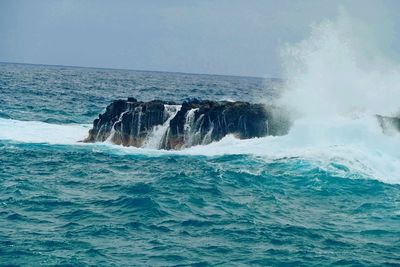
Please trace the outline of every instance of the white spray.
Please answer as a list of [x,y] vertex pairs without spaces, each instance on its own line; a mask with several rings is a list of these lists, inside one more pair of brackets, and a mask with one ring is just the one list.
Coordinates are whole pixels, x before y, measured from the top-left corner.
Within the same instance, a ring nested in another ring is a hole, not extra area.
[[[301,158],[315,163],[318,167],[331,169],[332,163],[344,164],[352,174],[358,174],[389,183],[400,184],[400,134],[389,136],[383,134],[374,115],[396,115],[400,107],[400,67],[379,57],[380,53],[371,55],[371,51],[362,46],[370,40],[363,40],[353,29],[351,18],[342,13],[336,22],[327,21],[313,27],[311,37],[293,46],[288,46],[284,51],[284,63],[287,77],[289,78],[288,87],[279,102],[290,109],[296,120],[289,134],[285,136],[258,138],[247,140],[239,140],[230,135],[220,141],[204,146],[197,146],[178,151],[161,151],[145,148],[130,148],[118,147],[118,150],[124,152],[156,155],[168,153],[204,155],[249,154],[263,157],[266,161],[280,159]],[[48,138],[66,132],[71,134],[69,140],[83,140],[88,128],[72,126],[56,126],[35,122],[21,122],[6,120],[0,119],[0,139],[8,139],[29,142],[65,143],[65,136],[60,140],[47,140]],[[149,147],[157,147],[168,129],[167,122],[162,126],[154,130]],[[171,109],[170,119],[179,108]]]
[[371,50],[362,46],[369,41],[361,39],[366,35],[357,36],[358,31],[353,31],[353,19],[342,10],[336,21],[326,21],[312,27],[311,36],[300,43],[286,47],[283,51],[283,62],[288,80],[287,87],[278,103],[288,108],[296,121],[287,136],[261,138],[249,140],[237,140],[232,137],[226,137],[221,142],[211,144],[206,147],[196,147],[188,149],[185,153],[214,155],[242,153],[262,156],[267,160],[295,157],[314,162],[322,168],[331,166],[336,163],[344,165],[353,173],[391,183],[400,183],[400,137],[398,133],[391,136],[383,134],[375,116],[377,114],[392,116],[398,113],[400,106],[400,67],[379,57],[380,51],[371,56]]
[[340,10],[339,15],[336,21],[325,21],[312,27],[311,37],[299,43],[283,49],[283,61],[289,88],[283,95],[281,103],[293,109],[293,113],[299,113],[303,116],[309,117],[346,116],[375,115],[375,114],[392,115],[400,111],[400,65],[397,66],[378,56],[379,50],[373,55],[367,47],[370,40],[362,40],[363,35],[358,36],[353,27],[354,21],[344,10]]

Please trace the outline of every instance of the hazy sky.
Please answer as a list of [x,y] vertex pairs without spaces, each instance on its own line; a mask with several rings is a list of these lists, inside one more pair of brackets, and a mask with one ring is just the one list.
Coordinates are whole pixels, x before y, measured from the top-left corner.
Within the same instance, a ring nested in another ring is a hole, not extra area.
[[[335,18],[339,6],[345,7],[350,14],[377,31],[377,38],[384,39],[386,48],[398,49],[400,38],[396,29],[400,29],[399,17],[400,1],[370,0],[317,0],[313,1],[285,0],[236,1],[232,0],[207,1],[173,0],[120,1],[60,0],[0,0],[0,61],[102,67],[185,72],[280,77],[281,73],[278,53],[283,44],[296,42],[306,37],[309,32],[311,23]],[[389,26],[391,38],[385,38]]]

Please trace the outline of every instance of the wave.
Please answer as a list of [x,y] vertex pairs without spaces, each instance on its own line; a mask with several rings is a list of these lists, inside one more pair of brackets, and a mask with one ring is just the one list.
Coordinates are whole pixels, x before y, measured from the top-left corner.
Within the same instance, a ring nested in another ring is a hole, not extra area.
[[[400,94],[398,87],[400,83],[400,66],[371,56],[370,50],[362,46],[370,42],[359,37],[353,27],[354,20],[341,13],[338,20],[333,22],[325,22],[315,26],[309,38],[287,48],[285,55],[285,69],[289,78],[287,87],[277,104],[287,107],[294,114],[299,114],[294,118],[294,124],[288,135],[276,137],[268,137],[240,140],[228,135],[219,142],[187,148],[179,151],[170,151],[142,148],[115,146],[110,143],[80,144],[119,153],[149,155],[154,156],[167,154],[216,156],[228,154],[242,154],[260,157],[267,161],[301,159],[314,163],[321,168],[335,172],[344,177],[343,173],[350,172],[360,176],[370,177],[386,183],[400,184],[400,137],[398,132],[394,131],[389,135],[383,134],[374,115],[394,115],[399,110],[398,101]],[[0,140],[8,140],[23,142],[58,144],[76,144],[87,136],[90,125],[59,125],[41,122],[20,121],[0,118]]]
[[0,119],[0,140],[7,140],[28,143],[40,143],[87,146],[94,150],[125,155],[143,155],[147,156],[180,155],[202,156],[245,155],[255,156],[267,161],[286,160],[289,164],[292,159],[310,161],[320,168],[336,173],[345,178],[348,173],[355,174],[351,176],[369,177],[387,183],[400,184],[400,139],[400,134],[384,135],[375,118],[369,117],[364,117],[356,119],[338,117],[327,121],[297,120],[287,136],[255,138],[244,140],[240,140],[230,135],[217,142],[206,145],[200,145],[176,151],[159,150],[147,148],[124,147],[107,143],[99,143],[91,144],[79,143],[87,134],[90,125],[60,125],[34,121],[21,121],[5,119]]
[[84,138],[91,126],[92,125],[72,124],[54,124],[38,121],[24,121],[9,119],[4,119],[0,118],[0,140],[7,140],[20,142],[33,143],[63,144],[76,144]]
[[[342,176],[347,168],[352,172],[365,177],[370,177],[386,183],[400,184],[400,143],[400,137],[398,133],[391,135],[384,135],[377,122],[374,118],[347,119],[338,117],[336,120],[327,122],[304,120],[297,121],[288,135],[284,136],[258,138],[246,140],[239,140],[229,136],[216,143],[205,146],[197,146],[181,152],[196,155],[206,155],[210,156],[228,154],[248,154],[262,157],[266,160],[271,161],[282,159],[289,161],[294,158],[313,162],[321,168],[337,172]],[[332,164],[339,164],[346,167],[345,169],[337,168]]]

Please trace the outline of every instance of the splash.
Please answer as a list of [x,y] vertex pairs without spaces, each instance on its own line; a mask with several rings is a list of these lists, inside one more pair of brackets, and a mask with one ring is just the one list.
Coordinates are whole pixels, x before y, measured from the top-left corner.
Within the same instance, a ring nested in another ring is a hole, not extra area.
[[289,79],[288,88],[281,99],[281,103],[293,109],[293,112],[307,117],[348,116],[373,115],[377,114],[386,115],[392,115],[399,111],[399,105],[398,100],[400,96],[400,67],[378,56],[380,52],[373,54],[366,47],[370,40],[360,40],[364,36],[359,36],[354,32],[353,19],[342,10],[336,21],[325,21],[312,27],[311,37],[299,43],[285,48],[282,53],[286,75]]
[[[260,157],[269,162],[280,160],[287,161],[289,165],[293,160],[306,160],[319,168],[334,172],[341,177],[366,177],[387,183],[400,184],[400,142],[400,134],[389,136],[383,135],[380,129],[376,127],[375,119],[366,117],[359,119],[336,117],[335,121],[327,121],[323,124],[319,119],[300,119],[296,121],[290,133],[285,136],[257,138],[246,140],[239,140],[230,135],[218,142],[204,146],[198,146],[177,152],[182,154],[215,156],[229,154],[246,154]],[[346,171],[332,167],[333,166],[345,166]]]
[[[310,37],[296,44],[287,47],[282,51],[285,71],[288,78],[287,88],[278,102],[289,109],[295,120],[294,126],[288,136],[276,139],[272,141],[265,139],[263,146],[269,151],[265,154],[271,156],[271,150],[276,155],[310,158],[323,164],[329,164],[333,162],[339,162],[353,169],[385,182],[400,183],[400,154],[396,148],[400,147],[400,136],[395,132],[390,136],[383,135],[375,114],[394,116],[399,113],[400,85],[400,66],[381,56],[385,53],[378,51],[372,51],[368,45],[370,41],[364,37],[374,35],[359,32],[360,28],[357,24],[361,23],[347,14],[342,8],[336,21],[327,21],[313,25]],[[258,154],[264,154],[258,149]]]
[[[86,135],[91,125],[61,125],[32,121],[19,121],[7,119],[0,119],[0,140],[8,140],[27,143],[40,143],[84,146],[93,151],[123,155],[144,155],[153,157],[167,155],[188,155],[217,156],[237,154],[257,156],[268,162],[285,160],[289,164],[293,164],[292,160],[305,160],[313,164],[318,168],[326,169],[331,172],[336,172],[341,177],[367,177],[387,183],[400,184],[400,139],[400,134],[389,136],[382,134],[381,130],[376,127],[376,121],[372,118],[353,119],[341,117],[334,121],[327,121],[323,126],[319,120],[301,119],[297,120],[289,135],[276,137],[269,137],[240,140],[231,135],[227,136],[220,141],[206,145],[200,145],[176,151],[170,151],[148,148],[123,147],[109,143],[97,143],[91,144],[79,143]],[[338,165],[345,166],[349,171],[332,167]]]
[[[368,177],[387,183],[400,184],[400,136],[397,131],[390,135],[384,135],[374,115],[395,115],[399,112],[400,87],[400,66],[381,58],[379,50],[371,56],[371,50],[362,46],[369,42],[357,35],[358,31],[353,31],[352,19],[342,13],[336,21],[326,21],[312,27],[310,38],[284,49],[284,63],[286,74],[289,79],[287,88],[278,103],[287,107],[295,117],[294,125],[287,136],[257,138],[246,140],[239,140],[229,135],[219,142],[191,147],[178,151],[164,151],[151,148],[139,148],[116,146],[108,143],[94,144],[81,144],[89,147],[112,153],[139,154],[154,156],[169,154],[214,156],[228,154],[244,154],[260,157],[267,161],[285,160],[290,164],[294,158],[314,163],[316,167],[339,173],[339,177]],[[25,122],[6,119],[0,119],[0,140],[57,144],[73,144],[85,138],[90,125],[57,125],[40,122]],[[192,120],[193,111],[187,115],[191,124],[184,125],[185,138],[189,139],[195,132],[195,124]],[[166,134],[165,127],[157,131],[154,139],[159,143],[160,138]]]
[[[231,136],[211,145],[193,147],[181,152],[198,155],[245,154],[255,155],[271,161],[282,159],[289,161],[294,158],[314,162],[315,166],[337,172],[340,177],[368,177],[387,183],[400,184],[400,134],[396,131],[391,131],[392,135],[385,135],[376,118],[376,114],[391,116],[398,114],[400,94],[400,66],[381,56],[385,53],[370,48],[370,40],[364,38],[375,34],[364,34],[365,27],[360,27],[360,23],[347,14],[342,8],[336,21],[326,21],[313,25],[309,38],[293,45],[286,46],[282,53],[283,64],[288,81],[286,89],[278,101],[278,105],[287,107],[295,122],[288,135],[279,137],[268,137],[249,140],[237,140]],[[346,166],[343,168],[336,168],[332,166]]]

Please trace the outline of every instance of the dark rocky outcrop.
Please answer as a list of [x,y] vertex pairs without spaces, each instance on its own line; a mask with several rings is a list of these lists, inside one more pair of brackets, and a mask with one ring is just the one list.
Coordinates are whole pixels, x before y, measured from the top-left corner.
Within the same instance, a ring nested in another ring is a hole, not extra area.
[[390,134],[391,131],[395,130],[400,131],[400,117],[390,117],[386,116],[376,115],[376,116],[381,127],[384,133],[389,134]]
[[93,126],[84,142],[101,142],[108,141],[126,146],[145,147],[164,149],[178,149],[220,140],[228,134],[232,134],[241,139],[245,139],[270,135],[285,135],[288,131],[291,124],[283,112],[275,112],[275,108],[259,104],[251,104],[246,102],[208,101],[190,100],[184,102],[180,105],[172,102],[160,101],[141,102],[133,98],[127,100],[116,100],[107,107],[105,112],[93,121]]

